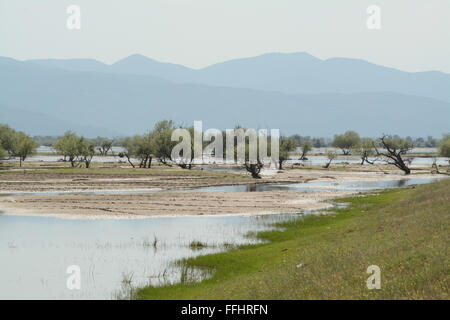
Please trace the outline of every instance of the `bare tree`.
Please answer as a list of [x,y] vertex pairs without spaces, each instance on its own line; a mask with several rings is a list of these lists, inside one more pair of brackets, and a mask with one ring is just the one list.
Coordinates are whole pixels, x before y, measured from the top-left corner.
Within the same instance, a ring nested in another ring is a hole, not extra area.
[[245,165],[246,170],[252,175],[252,178],[259,179],[262,177],[259,175],[263,167],[264,166],[262,162],[258,160],[257,163],[253,164],[246,160],[244,165]]
[[404,139],[398,138],[393,138],[390,136],[384,135],[379,139],[381,147],[386,151],[379,150],[374,142],[373,145],[377,155],[382,156],[386,158],[388,163],[394,165],[401,170],[405,172],[405,174],[410,174],[411,170],[405,162],[405,160],[401,157],[413,148],[412,143]]
[[95,139],[94,143],[97,143],[98,146],[97,149],[101,155],[102,156],[106,156],[109,151],[112,150],[112,146],[114,141],[106,138],[97,137],[99,138]]

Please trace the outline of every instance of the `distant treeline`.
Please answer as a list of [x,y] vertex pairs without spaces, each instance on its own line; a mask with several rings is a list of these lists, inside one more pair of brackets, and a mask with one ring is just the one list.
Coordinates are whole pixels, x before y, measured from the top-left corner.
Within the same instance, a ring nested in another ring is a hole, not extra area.
[[[38,145],[51,146],[61,154],[72,166],[83,164],[88,169],[94,155],[106,156],[113,146],[119,146],[123,149],[117,156],[127,159],[131,167],[150,168],[153,159],[170,166],[175,164],[183,168],[191,169],[194,163],[194,152],[192,140],[187,148],[189,156],[183,155],[183,162],[177,161],[173,157],[172,151],[180,141],[172,141],[172,133],[176,133],[176,129],[182,128],[170,120],[164,120],[156,123],[153,129],[143,134],[117,139],[111,139],[100,137],[89,139],[70,131],[59,137],[30,137],[24,133],[16,131],[7,125],[0,125],[0,159],[20,157],[20,165],[29,156],[35,153]],[[388,163],[393,164],[409,175],[408,161],[401,157],[416,147],[440,147],[439,154],[445,157],[450,157],[450,134],[445,134],[440,141],[432,137],[428,137],[427,140],[420,138],[414,140],[410,137],[402,138],[396,135],[384,135],[376,139],[368,138],[361,138],[357,132],[349,130],[342,134],[335,134],[333,140],[296,135],[288,136],[281,136],[279,142],[279,157],[276,161],[280,170],[284,162],[295,156],[299,161],[307,160],[307,155],[315,147],[333,147],[341,150],[343,155],[358,155],[361,159],[361,166],[365,163],[374,164],[373,157],[386,159]],[[259,173],[264,165],[264,159],[259,158],[255,161],[249,157],[250,149],[250,136],[244,136],[245,128],[236,127],[235,131],[240,131],[245,142],[245,150],[237,144],[237,137],[234,137],[234,146],[231,150],[233,157],[242,150],[245,154],[245,167],[255,178],[259,178]],[[327,150],[327,156],[329,160],[325,168],[329,167],[331,163],[339,155],[333,150]],[[194,137],[194,127],[186,127],[191,137]],[[223,158],[226,154],[225,141],[218,147],[223,149]],[[299,156],[293,155],[299,146],[301,151]],[[266,144],[267,149],[265,154],[269,155],[270,146]],[[215,137],[221,136],[224,140],[226,135],[222,133]],[[205,146],[210,142],[204,141]]]
[[[302,146],[304,142],[308,141],[312,143],[312,147],[317,148],[324,148],[332,146],[333,139],[329,138],[320,137],[302,136],[298,134],[295,134],[289,137],[296,140],[298,146]],[[440,140],[429,135],[426,139],[422,137],[413,138],[410,136],[408,136],[404,139],[412,143],[413,147],[418,148],[435,148],[439,147]],[[43,146],[52,147],[55,142],[61,137],[59,136],[34,136],[32,137],[38,146]],[[119,141],[123,140],[120,138],[110,138],[98,136],[99,137],[87,139],[93,142],[95,146],[100,146],[106,141],[112,141],[113,146],[119,146]],[[401,138],[400,136],[394,135],[395,138]]]

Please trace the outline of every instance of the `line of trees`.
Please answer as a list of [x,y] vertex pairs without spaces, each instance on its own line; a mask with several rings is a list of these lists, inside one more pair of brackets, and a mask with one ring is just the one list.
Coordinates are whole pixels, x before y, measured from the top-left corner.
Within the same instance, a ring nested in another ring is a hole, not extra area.
[[[172,150],[179,141],[171,141],[172,132],[178,128],[172,120],[164,120],[157,123],[153,130],[141,135],[137,135],[119,140],[119,144],[123,149],[119,156],[125,158],[132,167],[136,167],[132,160],[136,158],[139,162],[138,166],[141,168],[151,168],[152,159],[156,159],[161,163],[169,166],[176,165],[185,169],[191,169],[193,165],[194,153],[193,139],[191,139],[191,157],[187,159],[183,157],[177,160],[172,158]],[[286,137],[281,137],[279,143],[279,159],[278,166],[281,171],[283,163],[289,158],[289,153],[293,152],[297,147],[297,143],[295,139]],[[249,137],[245,137],[245,157],[244,166],[249,173],[255,178],[260,178],[259,174],[264,165],[263,159],[259,159],[259,149],[257,153],[258,157],[256,163],[250,163],[249,158]],[[225,140],[226,136],[225,132],[222,133],[223,140],[222,144],[223,148],[223,157],[226,158]],[[235,137],[234,146],[234,157],[236,157],[237,151],[237,140]],[[266,146],[268,156],[270,156],[271,145],[269,141]],[[190,133],[191,137],[195,136],[193,127],[186,128]],[[207,146],[209,142],[202,141],[203,147]],[[246,130],[237,126],[236,129],[241,129]]]
[[135,166],[131,159],[134,158],[139,160],[139,168],[150,168],[152,163],[153,158],[155,158],[163,164],[171,166],[171,151],[177,142],[170,141],[172,133],[176,128],[175,123],[170,120],[164,120],[155,124],[153,131],[150,131],[142,135],[136,135],[132,137],[128,137],[121,139],[118,143],[123,149],[123,151],[119,153],[119,157],[125,157],[131,166],[134,168]]
[[[296,140],[298,145],[301,146],[306,142],[310,142],[314,148],[318,148],[331,147],[336,140],[336,136],[332,139],[320,137],[302,136],[298,134],[295,134],[290,137]],[[425,138],[421,137],[413,138],[410,135],[403,139],[405,139],[413,145],[413,147],[432,148],[437,148],[440,144],[440,140],[431,136]],[[345,135],[347,136],[343,135],[339,135],[338,140],[341,138],[351,138],[351,134]],[[397,135],[391,136],[396,139],[401,138],[401,137]]]
[[[116,140],[99,137],[91,140],[68,131],[54,142],[53,147],[64,156],[64,161],[70,162],[72,167],[83,164],[88,169],[95,154],[106,155],[112,150],[113,145],[121,146],[124,150],[119,153],[119,157],[126,158],[131,167],[150,168],[154,159],[167,166],[177,165],[182,168],[191,169],[193,165],[194,152],[192,139],[190,160],[182,157],[183,161],[172,160],[172,150],[180,141],[172,141],[172,133],[178,128],[172,120],[164,120],[156,123],[153,129],[144,134]],[[376,160],[383,159],[408,174],[411,172],[408,161],[403,157],[415,146],[411,139],[396,136],[384,135],[377,139],[361,138],[356,131],[348,131],[342,134],[336,134],[330,145],[341,150],[344,155],[359,155],[362,163],[374,164]],[[19,157],[21,167],[23,161],[36,152],[37,145],[34,139],[22,132],[16,131],[7,125],[0,125],[0,159]],[[292,153],[299,145],[301,149],[300,160],[307,160],[307,155],[315,146],[314,141],[308,137],[295,135],[288,137],[280,136],[279,145],[279,160],[277,164],[280,171]],[[249,139],[248,135],[245,139],[245,160],[244,167],[255,178],[259,178],[263,165],[263,159],[257,159],[256,163],[249,163]],[[439,154],[444,157],[450,157],[450,134],[446,134],[439,142]],[[328,168],[334,159],[338,156],[336,152],[330,150],[327,154],[328,162],[324,167]],[[223,141],[223,156],[226,157],[226,134],[222,131]],[[235,136],[234,145],[234,158],[237,153],[237,139]],[[268,142],[266,154],[270,157],[271,146]],[[194,127],[187,127],[192,137],[194,136]],[[208,145],[210,141],[202,141],[204,147]],[[138,163],[134,163],[134,159],[138,159]],[[237,126],[235,129],[245,129]]]
[[[349,155],[353,153],[359,155],[361,159],[361,165],[365,163],[373,164],[378,159],[385,159],[387,163],[395,166],[409,175],[411,171],[403,157],[408,152],[414,148],[413,143],[406,139],[401,138],[397,136],[384,135],[378,139],[361,138],[357,132],[353,131],[348,131],[343,134],[336,134],[332,143],[333,147],[341,149],[344,155]],[[369,159],[374,156],[379,157],[374,160]]]
[[[410,174],[409,161],[403,157],[416,146],[410,137],[402,138],[396,135],[382,135],[379,139],[361,138],[357,132],[353,131],[348,131],[343,134],[336,134],[330,145],[341,150],[344,155],[348,155],[353,154],[358,155],[361,159],[361,166],[365,163],[374,164],[377,160],[381,159],[385,160],[388,164],[394,165],[406,174]],[[439,142],[431,137],[428,138],[429,146],[435,146],[439,145],[439,154],[444,157],[450,157],[450,134],[446,134]],[[306,155],[312,148],[310,140],[303,140],[301,147],[302,152],[300,160],[307,160]],[[328,151],[327,154],[328,161],[324,167],[328,168],[332,162],[338,155],[332,151]]]

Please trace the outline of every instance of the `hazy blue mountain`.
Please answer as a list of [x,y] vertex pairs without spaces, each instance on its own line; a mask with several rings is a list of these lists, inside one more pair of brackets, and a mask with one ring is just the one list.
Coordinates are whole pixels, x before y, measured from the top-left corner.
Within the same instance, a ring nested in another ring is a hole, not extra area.
[[195,70],[180,65],[161,62],[151,59],[139,54],[135,54],[121,60],[109,66],[109,72],[129,74],[148,75],[160,77],[173,81],[189,81],[194,74]]
[[140,55],[133,55],[123,59],[111,65],[102,64],[94,60],[90,61],[85,59],[65,60],[32,60],[36,63],[70,70],[93,71],[157,76],[178,83],[194,83],[212,86],[222,86],[240,88],[245,88],[294,94],[339,93],[378,92],[388,91],[434,98],[450,102],[450,75],[437,71],[411,73],[377,65],[362,60],[343,58],[334,58],[323,60],[314,57],[306,53],[294,53],[290,54],[276,53],[271,53],[255,57],[232,60],[220,63],[198,70],[190,69],[180,65],[159,62]]
[[38,112],[26,110],[22,110],[17,108],[8,108],[0,105],[0,123],[5,123],[17,130],[26,132],[31,135],[60,135],[69,130],[84,134],[89,137],[105,136],[114,137],[123,135],[119,132],[106,128],[84,125],[83,123],[75,123],[66,119],[56,118],[51,115],[45,114]]
[[377,65],[359,59],[336,58],[321,60],[305,53],[296,53],[292,54],[268,54],[252,58],[233,60],[208,67],[199,71],[200,75],[198,82],[214,85],[251,88],[263,90],[272,90],[287,93],[338,93],[375,92],[391,91],[401,93],[435,98],[450,102],[450,75],[439,72],[425,72],[411,73]]
[[[330,136],[335,133],[353,129],[366,136],[374,136],[384,133],[416,136],[439,135],[449,131],[450,103],[434,99],[391,92],[366,92],[350,94],[335,93],[311,94],[289,94],[260,90],[210,86],[199,84],[178,84],[156,77],[131,74],[117,74],[98,72],[76,72],[8,59],[0,59],[0,104],[9,109],[41,114],[41,119],[21,115],[15,123],[22,128],[39,126],[44,134],[59,134],[63,132],[47,132],[56,118],[71,122],[70,128],[77,124],[82,133],[89,134],[81,127],[106,128],[117,133],[130,134],[141,133],[152,127],[157,120],[170,119],[191,126],[194,120],[203,120],[205,128],[233,128],[236,124],[256,128],[280,128],[286,134],[299,133],[305,135]],[[0,123],[5,122],[1,116]]]
[[32,62],[32,63],[48,67],[53,67],[67,70],[76,71],[85,71],[104,72],[108,72],[109,67],[108,65],[94,59],[36,59],[34,60],[27,60],[27,62]]

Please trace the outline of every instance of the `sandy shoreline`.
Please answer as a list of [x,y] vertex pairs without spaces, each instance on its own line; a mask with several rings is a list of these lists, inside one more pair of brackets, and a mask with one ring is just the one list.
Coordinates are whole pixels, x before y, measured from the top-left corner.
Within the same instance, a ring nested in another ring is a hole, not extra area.
[[[301,212],[307,210],[319,210],[331,207],[330,200],[352,194],[338,190],[308,191],[219,192],[198,192],[186,189],[208,186],[239,185],[253,183],[300,183],[313,180],[322,181],[374,181],[398,179],[404,176],[395,173],[346,171],[300,170],[287,170],[273,175],[266,176],[259,180],[250,180],[242,174],[232,174],[231,179],[207,173],[178,176],[169,174],[152,176],[109,175],[95,176],[68,174],[59,175],[51,174],[8,174],[0,177],[0,210],[9,215],[43,216],[73,219],[121,219],[155,217],[253,215]],[[95,190],[103,193],[94,195]],[[171,192],[184,189],[184,192]]]
[[285,213],[294,213],[306,210],[316,210],[330,208],[332,204],[325,201],[349,194],[336,192],[326,192],[274,191],[269,192],[215,192],[201,193],[197,192],[169,193],[105,195],[78,194],[51,196],[12,196],[0,198],[0,207],[8,215],[42,216],[75,219],[121,219],[132,218],[190,216],[218,216],[241,215],[255,215]]

